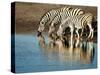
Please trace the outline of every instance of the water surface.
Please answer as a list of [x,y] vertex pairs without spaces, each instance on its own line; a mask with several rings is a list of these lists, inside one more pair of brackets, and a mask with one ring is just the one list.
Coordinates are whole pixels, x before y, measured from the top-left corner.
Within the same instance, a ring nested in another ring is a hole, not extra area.
[[[63,51],[55,50],[45,50],[40,47],[38,43],[37,37],[34,35],[28,35],[20,34],[16,34],[15,37],[15,57],[16,71],[17,73],[30,72],[51,71],[69,70],[81,69],[85,69],[96,68],[97,66],[97,44],[95,43],[93,43],[93,50],[95,50],[91,53],[94,55],[90,56],[92,55],[86,57],[86,53],[85,51],[81,51],[81,53],[79,49],[79,51],[75,51],[74,54],[69,54],[71,53],[67,50],[61,50]],[[89,43],[86,44],[89,45]]]

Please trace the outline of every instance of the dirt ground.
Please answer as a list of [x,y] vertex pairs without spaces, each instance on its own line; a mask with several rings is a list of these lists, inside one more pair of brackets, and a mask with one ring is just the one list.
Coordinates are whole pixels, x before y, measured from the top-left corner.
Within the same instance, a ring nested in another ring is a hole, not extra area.
[[[96,19],[97,17],[97,7],[82,6],[78,6],[68,5],[54,4],[49,4],[35,3],[30,3],[16,2],[15,5],[15,19],[16,29],[16,33],[25,33],[36,32],[39,26],[39,22],[44,13],[52,9],[61,8],[59,7],[65,6],[69,6],[74,8],[79,7],[77,8],[82,8],[85,12],[89,12],[93,14]],[[48,29],[48,25],[45,30],[45,33]],[[14,16],[13,14],[12,16]],[[97,28],[97,25],[96,26]]]

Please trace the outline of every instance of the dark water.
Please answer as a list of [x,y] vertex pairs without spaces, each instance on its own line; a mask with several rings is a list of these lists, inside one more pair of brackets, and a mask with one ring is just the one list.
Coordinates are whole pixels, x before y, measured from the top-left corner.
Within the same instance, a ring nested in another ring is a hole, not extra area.
[[[97,67],[97,44],[95,43],[93,43],[93,48],[94,46],[93,50],[89,50],[92,51],[92,56],[91,54],[86,57],[86,51],[80,52],[80,49],[79,51],[75,51],[74,54],[72,54],[67,50],[63,51],[62,49],[62,51],[56,50],[44,50],[38,45],[38,41],[36,36],[32,35],[24,35],[19,34],[15,35],[15,56],[16,72],[18,73],[29,72],[33,72],[48,71],[53,71],[68,70],[82,69],[86,69],[95,68]],[[87,45],[89,45],[88,42]]]

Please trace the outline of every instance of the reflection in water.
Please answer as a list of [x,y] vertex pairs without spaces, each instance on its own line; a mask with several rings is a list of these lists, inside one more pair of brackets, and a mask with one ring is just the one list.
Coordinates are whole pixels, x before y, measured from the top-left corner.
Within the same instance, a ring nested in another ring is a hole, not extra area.
[[48,40],[53,42],[52,43],[53,43],[55,44],[51,47],[51,42],[47,42],[49,43],[47,44],[45,44],[44,40],[43,42],[44,38],[40,36],[41,37],[38,37],[39,44],[41,47],[44,53],[44,56],[45,54],[47,58],[48,56],[48,61],[51,61],[57,59],[55,60],[59,60],[59,62],[63,64],[64,63],[68,63],[72,64],[73,62],[77,63],[86,64],[92,63],[94,55],[94,44],[92,40],[83,40],[82,38],[80,39],[74,38],[73,40],[69,38],[61,37],[63,38],[58,39],[55,41],[51,39]]
[[40,35],[38,38],[39,44],[41,48],[44,48],[45,46],[45,40],[43,36],[44,35]]

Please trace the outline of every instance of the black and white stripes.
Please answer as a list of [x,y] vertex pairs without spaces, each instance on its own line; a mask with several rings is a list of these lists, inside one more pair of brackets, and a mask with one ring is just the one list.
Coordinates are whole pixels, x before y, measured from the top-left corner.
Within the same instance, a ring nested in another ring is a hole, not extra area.
[[[79,32],[78,34],[79,29],[82,29],[82,32],[84,28],[87,24],[90,30],[90,32],[88,38],[90,37],[93,38],[93,29],[91,23],[92,23],[93,15],[90,13],[85,13],[82,9],[78,8],[73,8],[65,6],[66,7],[64,7],[57,9],[53,9],[49,11],[45,14],[43,16],[40,21],[38,31],[38,33],[44,32],[43,31],[45,27],[47,22],[48,23],[49,21],[49,32],[48,32],[51,36],[51,34],[57,32],[55,31],[56,27],[55,25],[57,25],[59,27],[57,33],[58,36],[61,36],[66,27],[70,27],[70,31],[72,36],[74,29],[77,34],[79,39]],[[76,27],[76,31],[75,29]]]
[[64,22],[62,21],[66,19],[66,18],[80,15],[84,14],[84,11],[82,9],[78,8],[70,8],[70,9],[62,11],[63,12],[59,12],[59,14],[57,14],[54,18],[51,23],[51,25],[49,29],[49,34],[55,31],[55,30],[51,28],[56,27],[54,25],[58,23],[62,24]]
[[65,7],[67,6],[57,9],[53,9],[44,14],[40,21],[38,31],[41,32],[43,31],[47,22],[49,22],[49,23],[53,21],[51,20],[55,19],[53,18],[62,12],[66,10],[66,11],[70,9],[70,7]]
[[78,36],[79,39],[79,32],[78,34],[79,29],[82,29],[83,30],[86,25],[89,27],[90,31],[88,38],[91,36],[92,39],[93,37],[93,30],[92,25],[93,15],[90,13],[86,13],[82,15],[72,16],[68,17],[64,20],[63,21],[61,25],[60,25],[57,33],[59,34],[57,35],[62,35],[63,31],[66,27],[71,27],[69,28],[73,30],[71,31],[73,34],[73,31],[76,27],[76,32]]

